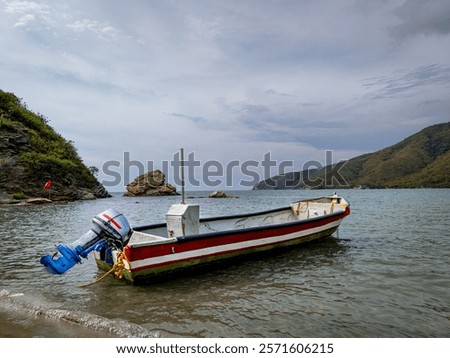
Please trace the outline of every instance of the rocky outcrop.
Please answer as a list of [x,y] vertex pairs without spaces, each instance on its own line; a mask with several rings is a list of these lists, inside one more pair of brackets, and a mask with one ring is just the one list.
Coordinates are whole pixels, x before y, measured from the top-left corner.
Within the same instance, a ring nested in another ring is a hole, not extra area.
[[[32,198],[51,198],[51,202],[60,201],[82,200],[111,197],[109,193],[84,164],[72,142],[66,140],[47,124],[47,119],[27,109],[26,105],[14,95],[0,90],[0,204],[20,203]],[[50,188],[44,189],[44,185],[50,180],[52,184]]]
[[[88,171],[82,163],[71,164],[65,167],[56,162],[46,161],[36,162],[42,165],[38,168],[33,167],[33,163],[22,160],[22,153],[31,153],[30,137],[29,132],[26,128],[17,127],[7,128],[0,126],[0,203],[6,203],[18,196],[22,199],[51,196],[52,201],[69,201],[111,197],[107,191]],[[52,180],[52,187],[44,190],[44,185],[48,180]]]
[[137,177],[134,181],[126,186],[127,192],[125,192],[124,196],[156,196],[175,195],[179,195],[176,190],[174,186],[165,182],[165,174],[159,170],[155,170],[146,173]]

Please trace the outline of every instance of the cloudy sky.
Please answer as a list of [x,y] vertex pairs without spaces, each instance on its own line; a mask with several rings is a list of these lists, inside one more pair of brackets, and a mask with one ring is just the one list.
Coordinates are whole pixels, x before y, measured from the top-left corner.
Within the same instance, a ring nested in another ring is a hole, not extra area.
[[[109,163],[122,163],[113,170],[125,172],[125,160],[162,167],[182,147],[203,164],[210,160],[226,164],[251,160],[256,170],[267,152],[275,162],[292,161],[292,170],[301,169],[305,162],[313,160],[325,163],[325,151],[332,150],[334,163],[391,145],[430,125],[450,121],[450,0],[401,0],[381,1],[359,0],[326,1],[318,0],[130,0],[34,1],[0,0],[0,89],[15,93],[34,111],[44,114],[58,133],[74,142],[86,165],[100,168],[99,179],[109,183],[114,182]],[[239,187],[240,169],[233,168],[232,187]],[[278,174],[276,164],[270,174]]]

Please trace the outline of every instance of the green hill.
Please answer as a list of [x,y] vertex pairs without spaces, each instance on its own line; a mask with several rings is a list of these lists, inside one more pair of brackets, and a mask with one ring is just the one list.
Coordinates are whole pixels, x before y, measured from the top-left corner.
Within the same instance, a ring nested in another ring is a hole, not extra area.
[[254,189],[284,189],[321,188],[361,187],[366,188],[415,188],[426,187],[435,188],[450,187],[450,121],[428,127],[396,144],[376,152],[356,157],[347,161],[325,167],[318,170],[307,172],[296,172],[275,176],[255,184]]
[[[11,198],[22,199],[29,197],[51,196],[52,200],[71,200],[101,198],[110,196],[106,190],[97,180],[91,171],[85,166],[72,142],[66,140],[51,127],[45,117],[30,111],[24,103],[12,93],[8,93],[0,90],[0,202],[9,202]],[[44,184],[51,179],[52,185],[50,189],[44,190]]]

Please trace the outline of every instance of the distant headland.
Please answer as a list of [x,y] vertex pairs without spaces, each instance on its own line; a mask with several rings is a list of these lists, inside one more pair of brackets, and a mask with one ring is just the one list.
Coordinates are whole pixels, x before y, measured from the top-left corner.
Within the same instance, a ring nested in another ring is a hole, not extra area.
[[339,188],[450,188],[450,122],[430,126],[396,144],[373,153],[361,155],[347,161],[334,164],[318,169],[299,172],[291,172],[266,179],[253,186],[254,190],[310,189]]

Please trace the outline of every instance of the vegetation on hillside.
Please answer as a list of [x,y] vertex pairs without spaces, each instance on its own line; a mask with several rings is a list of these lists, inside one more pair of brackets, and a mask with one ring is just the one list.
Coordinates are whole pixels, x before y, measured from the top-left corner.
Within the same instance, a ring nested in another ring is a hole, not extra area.
[[28,195],[34,194],[37,190],[41,190],[44,180],[52,180],[56,186],[55,190],[59,188],[64,189],[72,185],[84,188],[92,188],[99,184],[90,169],[84,165],[74,146],[73,142],[66,140],[49,125],[47,118],[40,114],[30,111],[25,103],[13,94],[5,92],[0,90],[0,135],[4,143],[0,146],[0,165],[4,172],[8,171],[10,178],[0,177],[0,183],[4,188],[6,179],[18,181],[15,189]]

